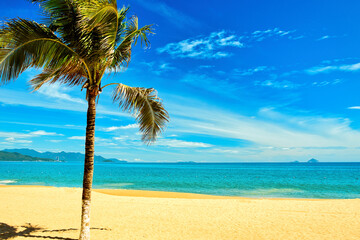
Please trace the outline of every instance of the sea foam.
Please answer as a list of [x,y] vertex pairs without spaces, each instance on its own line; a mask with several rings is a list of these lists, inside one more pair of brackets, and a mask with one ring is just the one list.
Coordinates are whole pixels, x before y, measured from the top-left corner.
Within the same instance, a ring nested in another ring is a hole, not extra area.
[[14,180],[0,180],[0,185],[4,185],[12,183],[16,183],[18,181]]

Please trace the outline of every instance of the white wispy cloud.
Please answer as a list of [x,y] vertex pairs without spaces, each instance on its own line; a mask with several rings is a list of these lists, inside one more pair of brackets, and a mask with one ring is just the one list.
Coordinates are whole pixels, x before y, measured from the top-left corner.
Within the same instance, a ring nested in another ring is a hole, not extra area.
[[192,28],[201,26],[201,23],[190,16],[189,16],[170,6],[164,2],[160,1],[152,0],[154,1],[144,0],[134,0],[142,7],[146,8],[147,10],[160,15],[165,18],[179,28]]
[[43,130],[39,130],[37,131],[31,132],[28,134],[35,136],[65,136],[62,134],[58,134],[54,132],[47,132]]
[[[33,107],[39,107],[49,109],[62,110],[78,112],[87,112],[87,107],[85,103],[80,103],[76,101],[59,101],[55,98],[49,98],[48,101],[44,101],[44,98],[39,94],[30,94],[29,92],[10,90],[11,89],[0,88],[0,103],[11,105],[19,105]],[[100,104],[97,107],[97,113],[107,115],[122,117],[132,117],[130,114],[122,112],[121,110],[113,110]]]
[[84,140],[85,142],[85,136],[70,136],[72,137],[68,137],[68,139],[73,140]]
[[300,35],[296,36],[289,36],[288,39],[293,40],[297,40],[305,38],[305,36],[303,35]]
[[204,36],[191,39],[187,39],[176,43],[170,43],[163,47],[156,50],[160,53],[164,53],[165,52],[176,58],[187,58],[208,59],[212,58],[216,59],[231,56],[231,53],[220,50],[229,47],[241,48],[245,45],[241,42],[241,37],[234,35],[224,30],[217,32],[213,32],[208,36],[204,37]]
[[[0,88],[0,103],[11,105],[21,105],[25,106],[46,108],[48,109],[65,110],[79,112],[87,112],[87,104],[85,100],[85,93],[83,99],[78,97],[72,96],[68,93],[74,93],[71,89],[65,86],[58,84],[49,84],[42,86],[39,90],[34,93],[13,90],[4,88]],[[97,113],[107,115],[119,116],[124,117],[130,117],[129,114],[124,113],[120,111],[111,110],[99,104],[97,107]],[[38,70],[32,68],[23,73],[25,79],[32,79],[36,75],[40,73]],[[44,102],[44,96],[47,98]]]
[[37,130],[39,131],[28,132],[30,133],[9,132],[0,132],[0,138],[4,138],[4,140],[3,144],[16,144],[14,143],[23,144],[29,144],[33,142],[32,140],[28,140],[30,139],[39,137],[44,136],[63,136],[62,134],[58,134],[54,132],[48,132],[41,130]]
[[10,124],[23,125],[31,126],[44,127],[58,128],[71,129],[85,129],[85,126],[69,125],[52,124],[46,123],[39,123],[27,122],[23,122],[5,121],[0,121],[0,123]]
[[30,135],[25,133],[11,132],[5,132],[1,131],[0,133],[0,137],[7,138],[13,137],[16,138],[27,138],[31,137]]
[[310,75],[313,75],[321,73],[327,73],[335,71],[351,72],[358,71],[360,70],[360,63],[356,63],[352,64],[336,65],[319,66],[310,68],[305,70],[305,74],[306,73]]
[[113,137],[113,139],[117,141],[121,141],[125,140],[129,138],[129,136],[125,135],[124,135],[120,137]]
[[240,150],[228,148],[211,148],[213,149],[206,150],[206,152],[211,153],[226,154],[238,154],[242,151]]
[[144,162],[144,160],[139,158],[134,158],[133,161],[136,162]]
[[[233,148],[234,153],[225,153],[227,152],[219,153],[224,158],[228,155],[230,159],[237,159],[238,161],[255,162],[281,162],[300,161],[305,162],[314,157],[322,161],[333,161],[337,162],[341,159],[345,159],[348,161],[358,161],[358,157],[360,153],[360,149],[355,147],[349,148],[338,147],[320,148],[283,147],[285,148],[275,147],[245,147],[243,148]],[[203,149],[202,152],[205,153],[213,153],[211,154],[205,154],[211,156],[213,155],[216,156],[215,161],[219,158],[216,151],[212,151],[212,149]]]
[[360,110],[360,106],[350,106],[352,107],[348,107],[348,109],[353,109]]
[[274,88],[283,89],[295,89],[301,86],[300,84],[295,83],[285,80],[280,81],[272,80],[267,80],[263,81],[255,81],[254,84],[256,86],[270,87]]
[[255,31],[250,34],[246,34],[240,35],[224,30],[210,33],[208,36],[200,36],[183,40],[178,42],[168,44],[161,48],[156,49],[160,53],[167,53],[176,58],[184,58],[207,59],[218,59],[232,56],[232,53],[225,49],[230,47],[235,48],[243,48],[248,45],[255,42],[260,42],[270,38],[280,38],[295,39],[293,34],[296,30],[288,31],[284,31],[277,28],[272,29]]
[[339,38],[346,37],[346,35],[339,36],[338,34],[338,36],[334,35],[326,35],[322,36],[316,39],[316,41],[320,41],[324,40],[329,39]]
[[157,75],[161,75],[161,74],[177,69],[170,64],[170,63],[159,61],[153,61],[151,62],[141,62],[140,64],[144,65],[146,66],[146,70]]
[[[103,138],[99,137],[95,137],[95,141],[98,142],[108,142],[106,143],[112,145],[111,143],[111,139]],[[70,140],[80,140],[85,141],[86,137],[87,136],[72,136],[67,138]]]
[[213,146],[213,145],[205,143],[199,142],[194,142],[181,140],[175,139],[158,139],[156,143],[155,144],[159,146],[164,146],[176,148],[208,148]]
[[25,144],[29,144],[33,142],[31,140],[17,139],[13,137],[9,137],[4,140],[8,143],[14,143]]
[[273,67],[263,66],[259,66],[255,67],[246,69],[234,69],[234,74],[236,75],[245,76],[249,76],[253,75],[257,73],[269,71],[274,70],[274,68]]
[[169,110],[176,116],[172,118],[173,128],[177,130],[173,133],[202,134],[217,137],[244,140],[248,141],[258,146],[284,148],[325,147],[323,148],[336,147],[358,147],[358,142],[360,142],[360,132],[350,127],[351,122],[349,119],[337,118],[327,118],[319,116],[305,116],[291,115],[277,112],[270,108],[261,109],[256,116],[245,116],[240,114],[236,114],[213,108],[209,110],[202,108],[200,103],[192,104],[188,105],[184,103],[183,105],[171,105]]
[[48,85],[45,85],[40,88],[37,92],[51,98],[54,98],[71,102],[83,104],[87,104],[86,103],[83,99],[73,97],[66,93],[68,91],[70,91],[71,90],[67,88],[58,84],[52,84]]
[[9,137],[20,138],[28,138],[44,136],[63,136],[63,134],[59,134],[54,132],[48,132],[41,130],[37,130],[39,131],[35,131],[27,133],[9,132],[0,132],[0,137],[11,138]]
[[289,37],[295,37],[292,35],[295,31],[296,30],[287,31],[281,30],[278,28],[272,28],[274,29],[260,30],[254,31],[249,38],[252,40],[259,42],[269,38],[280,37],[286,37],[290,39],[292,39]]
[[116,126],[118,127],[114,126],[100,129],[103,131],[108,132],[119,130],[128,129],[135,129],[139,127],[139,125],[137,124],[128,124],[130,125],[120,126]]
[[317,39],[317,41],[326,40],[324,39],[328,39],[331,37],[329,35],[325,35]]
[[341,79],[333,79],[335,80],[321,81],[316,81],[311,84],[314,86],[321,87],[331,85],[336,85],[343,82],[343,80]]
[[164,70],[164,71],[171,70],[175,69],[176,68],[170,65],[172,64],[168,63],[163,63],[159,65],[159,69]]
[[345,58],[341,58],[329,59],[321,61],[321,64],[326,65],[334,65],[334,63],[338,63],[337,64],[344,62],[354,61],[358,61],[360,58],[358,57],[347,57]]

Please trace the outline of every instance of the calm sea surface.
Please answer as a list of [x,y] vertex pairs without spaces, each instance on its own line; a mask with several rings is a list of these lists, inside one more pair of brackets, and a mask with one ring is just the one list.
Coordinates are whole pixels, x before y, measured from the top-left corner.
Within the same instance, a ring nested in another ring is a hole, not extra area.
[[[182,164],[138,164],[115,164],[107,163],[105,164],[95,164],[94,181],[94,188],[126,189],[150,190],[184,192],[219,195],[251,197],[311,198],[360,198],[360,163],[326,163],[310,164],[280,163],[256,163]],[[18,162],[0,162],[0,184],[13,185],[40,185],[66,187],[81,187],[82,179],[83,165],[79,163]]]

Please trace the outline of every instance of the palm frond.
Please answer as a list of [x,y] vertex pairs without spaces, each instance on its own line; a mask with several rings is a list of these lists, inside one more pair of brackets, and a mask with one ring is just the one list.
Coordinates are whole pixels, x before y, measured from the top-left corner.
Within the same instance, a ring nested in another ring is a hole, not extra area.
[[169,116],[163,105],[161,99],[157,98],[157,93],[153,88],[148,89],[144,88],[132,87],[122,84],[117,84],[117,85],[113,92],[113,101],[118,104],[125,111],[135,113],[136,117],[140,127],[140,131],[142,132],[142,140],[149,144],[155,141],[158,135],[164,130],[166,122],[170,121],[169,120]]
[[81,27],[86,35],[89,35],[91,40],[92,46],[90,59],[105,63],[107,59],[111,57],[115,45],[118,28],[118,14],[117,5],[115,0],[91,0],[88,2],[84,2],[80,4],[80,11],[82,16],[81,21]]
[[129,63],[131,59],[132,46],[137,44],[139,36],[142,44],[145,44],[145,46],[149,46],[150,43],[147,36],[152,33],[152,25],[147,25],[139,29],[138,26],[138,21],[137,17],[133,17],[126,25],[126,28],[124,29],[120,38],[120,42],[117,48],[115,49],[111,63],[109,64],[109,68],[111,71],[115,71],[122,66],[126,67]]
[[80,0],[30,0],[35,3],[38,3],[42,9],[44,9],[45,16],[44,21],[49,28],[53,31],[56,32],[63,42],[73,49],[80,55],[85,59],[90,52],[89,47],[91,46],[90,37],[83,30],[80,23],[82,18],[80,11],[80,2],[85,2]]
[[106,34],[105,38],[110,38],[110,41],[115,42],[116,35],[117,31],[118,22],[118,14],[117,5],[116,1],[89,1],[92,3],[80,4],[80,8],[82,16],[83,16],[82,20],[82,24],[85,30],[90,31],[96,27],[98,27]]
[[117,23],[118,23],[116,39],[115,43],[115,47],[117,47],[122,39],[122,37],[121,37],[124,32],[126,28],[126,23],[125,18],[126,20],[126,15],[128,12],[130,7],[127,7],[123,6],[122,9],[118,10],[118,18]]
[[73,64],[69,63],[55,70],[51,69],[44,69],[42,73],[38,74],[35,78],[31,79],[29,82],[34,91],[36,91],[42,86],[47,83],[51,84],[56,82],[57,83],[64,84],[70,86],[83,85],[87,80],[86,72],[83,67],[79,64]]
[[3,43],[2,47],[0,49],[0,70],[2,83],[5,83],[13,79],[15,79],[25,70],[30,67],[53,69],[57,69],[69,63],[77,63],[82,62],[82,65],[86,65],[77,53],[65,44],[48,28],[35,22],[22,19],[14,19],[7,22],[5,26],[0,31],[0,38]]

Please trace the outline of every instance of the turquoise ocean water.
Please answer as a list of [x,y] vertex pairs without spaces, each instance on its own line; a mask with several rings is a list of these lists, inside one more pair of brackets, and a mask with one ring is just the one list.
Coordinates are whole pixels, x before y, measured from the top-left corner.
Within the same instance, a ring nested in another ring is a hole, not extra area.
[[[316,164],[278,163],[234,163],[202,164],[177,164],[153,163],[142,164],[138,163],[118,164],[107,163],[95,165],[94,180],[94,188],[152,190],[182,192],[232,196],[253,197],[307,198],[360,198],[360,163],[320,163]],[[0,184],[13,185],[38,185],[68,187],[81,187],[83,167],[81,163],[20,162],[0,162]]]

